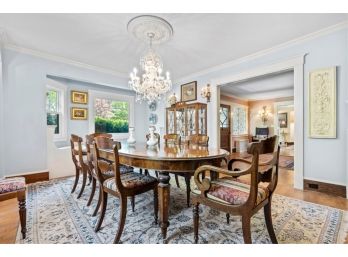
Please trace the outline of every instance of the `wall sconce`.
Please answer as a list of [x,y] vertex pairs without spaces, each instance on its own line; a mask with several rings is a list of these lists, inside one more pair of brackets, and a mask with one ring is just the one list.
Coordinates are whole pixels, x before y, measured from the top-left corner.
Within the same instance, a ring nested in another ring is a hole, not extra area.
[[265,125],[265,124],[268,120],[268,119],[271,114],[267,109],[267,106],[263,106],[262,110],[260,110],[258,114],[262,121],[264,125]]
[[211,93],[210,88],[210,84],[206,84],[208,85],[204,87],[201,89],[201,95],[202,97],[207,99],[207,102],[210,102]]

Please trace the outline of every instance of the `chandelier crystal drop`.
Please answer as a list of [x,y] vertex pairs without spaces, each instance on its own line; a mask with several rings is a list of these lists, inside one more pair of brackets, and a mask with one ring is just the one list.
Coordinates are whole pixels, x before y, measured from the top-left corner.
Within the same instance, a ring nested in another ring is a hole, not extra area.
[[165,76],[162,75],[163,69],[163,64],[159,55],[153,50],[152,45],[152,41],[155,35],[152,33],[147,33],[150,41],[150,45],[149,49],[145,55],[140,59],[140,66],[144,73],[140,76],[138,76],[138,72],[136,68],[130,73],[130,77],[129,84],[130,88],[136,92],[136,101],[146,101],[150,103],[154,101],[160,100],[162,95],[166,94],[171,89],[172,85],[169,72],[166,72]]

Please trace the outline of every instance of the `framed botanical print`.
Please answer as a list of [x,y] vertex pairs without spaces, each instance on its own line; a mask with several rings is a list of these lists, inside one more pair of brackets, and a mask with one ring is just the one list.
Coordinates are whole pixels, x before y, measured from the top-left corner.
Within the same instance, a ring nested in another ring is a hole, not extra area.
[[71,102],[77,104],[87,104],[88,102],[88,92],[76,91],[71,91]]
[[86,108],[80,108],[72,107],[71,110],[71,119],[74,120],[87,120],[88,113],[88,109]]
[[185,102],[197,100],[197,81],[194,81],[189,83],[181,85],[181,102]]
[[336,138],[336,67],[331,67],[329,68],[321,69],[309,72],[309,136],[312,138]]

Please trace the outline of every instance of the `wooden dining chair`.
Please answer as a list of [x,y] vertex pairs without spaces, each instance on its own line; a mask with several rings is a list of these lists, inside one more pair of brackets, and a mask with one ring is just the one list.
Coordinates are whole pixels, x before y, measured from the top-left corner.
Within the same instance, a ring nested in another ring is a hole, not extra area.
[[[92,133],[88,135],[86,135],[86,146],[85,153],[87,157],[88,167],[89,165],[90,167],[90,160],[89,162],[88,158],[92,156],[88,155],[92,153],[90,152],[88,152],[87,141],[87,136],[90,136],[92,138],[99,136],[104,136],[112,138],[112,134],[106,133]],[[88,185],[92,183],[92,179],[93,175],[91,171],[92,171],[89,167],[88,172],[89,183]]]
[[[94,169],[93,154],[93,150],[92,152],[95,137],[100,136],[109,138],[113,138],[111,134],[103,133],[91,133],[93,134],[86,135],[86,148],[89,173],[90,173],[92,178],[91,181],[92,185],[91,192],[88,202],[87,201],[87,206],[90,206],[94,196],[98,179]],[[92,216],[96,215],[99,209],[101,200],[101,197],[99,197],[98,203],[97,203],[95,211],[94,211]],[[113,172],[109,172],[102,175],[106,177],[108,178],[113,176]]]
[[187,143],[190,145],[207,146],[208,146],[209,140],[209,136],[200,134],[194,134],[196,135],[192,135],[188,136],[188,137]]
[[165,140],[165,145],[172,144],[176,145],[180,145],[181,143],[181,139],[180,135],[176,134],[167,134],[163,136],[164,142]]
[[[192,145],[203,146],[208,147],[209,138],[210,137],[206,135],[202,135],[198,134],[199,135],[190,135],[188,138],[187,143],[188,145]],[[175,180],[178,181],[178,175],[184,177],[186,186],[187,202],[187,207],[191,206],[190,205],[190,201],[191,185],[191,179],[193,175],[194,174],[187,172],[189,173],[176,173],[175,176]],[[179,184],[178,182],[176,183]]]
[[[263,207],[267,230],[273,243],[277,243],[277,239],[272,224],[271,207],[272,197],[277,185],[278,175],[279,145],[277,151],[273,153],[273,158],[268,164],[272,166],[272,178],[268,184],[260,183],[259,168],[259,155],[262,145],[261,143],[252,143],[251,149],[253,154],[251,164],[245,169],[236,171],[234,170],[229,170],[207,165],[199,167],[194,174],[195,183],[198,189],[192,191],[193,214],[194,226],[194,242],[198,243],[199,211],[199,205],[203,204],[212,208],[234,215],[240,215],[242,218],[242,227],[244,243],[252,243],[250,225],[251,217]],[[224,176],[212,181],[207,178],[202,179],[201,174],[205,172],[214,172]],[[249,174],[250,178],[249,182],[242,181],[235,177]],[[244,159],[238,159],[239,162]]]
[[[260,154],[261,155],[270,155],[270,156],[269,160],[264,161],[260,162],[259,160],[259,167],[260,177],[262,182],[270,182],[270,181],[272,177],[272,168],[269,164],[268,162],[269,161],[271,161],[274,152],[276,152],[278,148],[278,143],[279,137],[276,135],[273,136],[259,141],[261,143]],[[249,158],[245,158],[241,159],[244,161],[241,161],[240,157],[239,159],[233,158],[228,162],[228,169],[232,171],[232,166],[237,162],[241,162],[247,164],[251,164],[251,157]],[[248,145],[247,154],[252,154],[253,149],[253,145],[252,143]],[[238,166],[237,168],[234,168],[234,170],[238,170]]]
[[82,173],[83,179],[80,191],[77,197],[79,199],[82,195],[85,188],[88,174],[88,164],[87,159],[84,158],[84,152],[83,154],[82,143],[83,139],[80,137],[76,135],[72,134],[70,139],[72,159],[75,166],[75,180],[71,193],[75,192],[79,179],[79,178]]
[[[155,222],[157,225],[158,217],[158,193],[157,191],[158,181],[155,177],[148,176],[133,172],[122,174],[121,175],[118,151],[118,146],[113,147],[114,161],[112,165],[113,170],[115,173],[115,177],[107,179],[103,182],[102,200],[101,209],[101,214],[97,223],[95,231],[99,231],[105,215],[107,200],[109,194],[120,199],[120,216],[118,230],[113,243],[118,243],[120,240],[126,220],[127,208],[127,197],[133,197],[151,190],[153,190],[154,198],[154,210]],[[105,159],[100,158],[99,152],[101,147],[99,138],[96,138],[94,145],[95,166],[98,177],[102,176],[103,171],[110,169],[110,163],[105,161]],[[104,141],[111,145],[113,140],[109,139],[105,139]]]
[[[164,141],[166,146],[169,145],[181,145],[181,139],[180,135],[176,134],[167,134],[163,136]],[[179,179],[178,181],[178,176],[175,174],[174,174],[177,187],[180,188]]]
[[[96,216],[100,208],[101,202],[102,201],[103,183],[106,179],[111,178],[115,176],[114,172],[112,168],[112,164],[113,163],[109,162],[110,166],[108,170],[104,170],[99,178],[95,170],[94,153],[93,149],[94,147],[94,142],[97,140],[101,148],[106,149],[112,149],[116,145],[121,150],[121,146],[120,142],[113,141],[111,134],[101,134],[96,136],[92,135],[87,135],[86,138],[87,157],[90,165],[89,166],[92,172],[93,176],[92,187],[92,191],[89,199],[87,205],[88,207],[91,203],[95,192],[97,181],[99,186],[99,194],[98,201],[92,216]],[[122,174],[134,171],[133,167],[129,167],[124,165],[120,165],[120,171]],[[133,197],[131,200],[132,212],[135,208],[135,202]]]
[[19,213],[21,229],[22,238],[25,239],[26,237],[26,187],[25,178],[23,177],[14,177],[10,178],[0,179],[0,202],[8,200],[13,198],[17,198],[19,207]]

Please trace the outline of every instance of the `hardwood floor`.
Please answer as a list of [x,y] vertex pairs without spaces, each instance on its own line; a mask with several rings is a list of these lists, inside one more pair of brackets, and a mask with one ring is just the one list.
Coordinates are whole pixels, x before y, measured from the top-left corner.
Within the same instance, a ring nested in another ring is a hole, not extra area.
[[279,174],[278,184],[275,193],[293,198],[294,198],[314,203],[328,206],[344,210],[348,210],[348,199],[327,194],[319,192],[312,191],[306,190],[305,191],[299,190],[293,188],[293,170],[280,169]]
[[0,243],[5,244],[14,243],[16,238],[17,230],[19,225],[19,221],[18,206],[17,198],[16,198],[1,202],[0,203]]
[[[281,169],[279,173],[279,179],[277,188],[275,193],[297,199],[341,209],[344,210],[348,210],[348,200],[341,197],[337,197],[330,195],[318,192],[310,191],[304,191],[298,190],[293,188],[293,171],[289,170]],[[0,203],[0,243],[14,243],[19,223],[18,206],[17,199],[12,199]],[[345,242],[348,243],[348,234]]]

